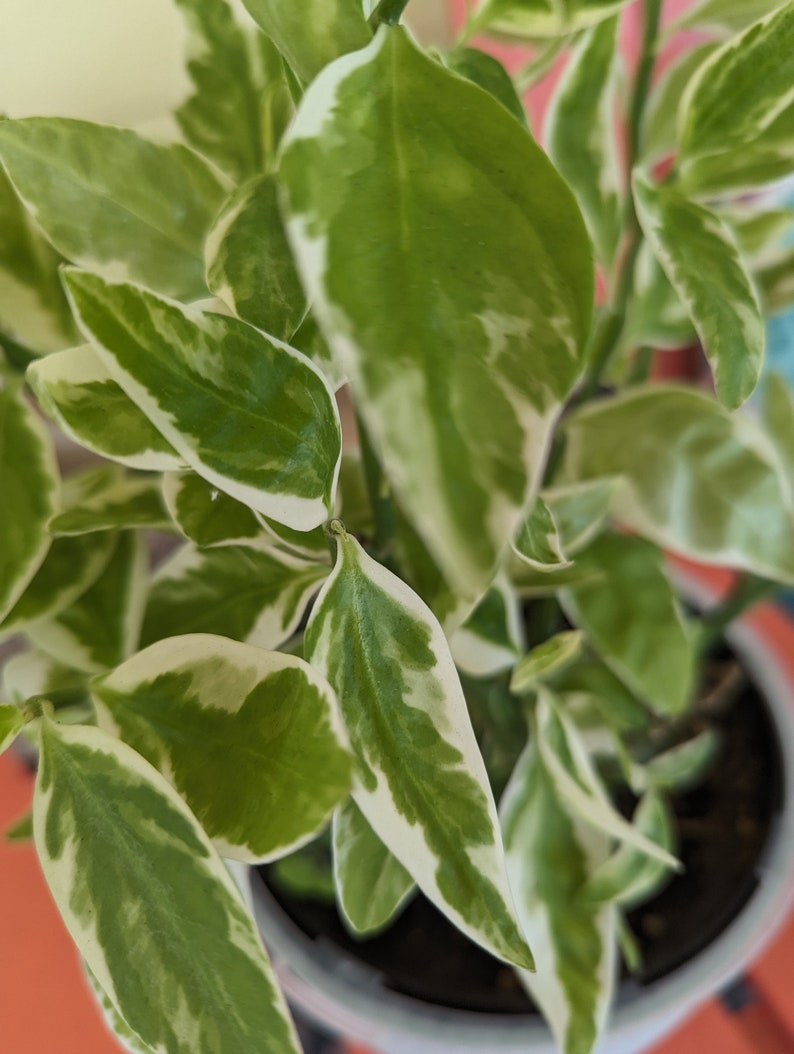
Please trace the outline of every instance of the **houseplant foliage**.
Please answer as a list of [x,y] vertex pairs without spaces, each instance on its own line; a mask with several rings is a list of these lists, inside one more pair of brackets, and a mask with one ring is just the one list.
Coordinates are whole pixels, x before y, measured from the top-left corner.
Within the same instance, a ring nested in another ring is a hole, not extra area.
[[[571,51],[538,146],[527,126],[514,83],[494,59],[461,41],[443,53],[421,49],[400,22],[406,0],[245,0],[251,21],[239,22],[223,0],[176,0],[189,28],[192,94],[175,114],[182,142],[152,142],[129,130],[52,117],[0,122],[0,344],[4,352],[0,409],[0,611],[4,636],[22,634],[28,647],[5,666],[0,745],[27,730],[41,747],[32,825],[44,873],[113,1029],[132,1052],[297,1052],[299,1045],[264,951],[221,860],[300,862],[302,848],[331,831],[336,896],[349,928],[363,935],[389,924],[416,886],[471,939],[515,966],[566,1054],[587,1054],[604,1025],[613,990],[622,910],[653,892],[677,865],[668,797],[714,754],[703,736],[653,754],[649,731],[683,719],[696,704],[697,657],[721,626],[776,584],[794,582],[793,400],[779,382],[765,387],[760,421],[735,412],[757,384],[763,353],[763,316],[792,297],[792,257],[777,245],[792,217],[757,192],[790,170],[794,153],[794,6],[702,0],[685,16],[706,38],[658,75],[660,0],[642,0],[643,39],[637,66],[624,71],[616,42],[624,2],[484,0],[463,35],[493,32],[533,44],[536,57],[518,77],[526,85],[565,47]],[[663,551],[737,569],[737,586],[724,605],[700,619],[684,614],[664,571]],[[649,384],[650,350],[701,340],[716,392]],[[86,469],[60,476],[54,429],[95,455]],[[359,438],[344,454],[335,392],[347,384]],[[153,530],[171,538],[171,555],[151,572],[146,538]],[[615,774],[637,801],[628,820],[613,804]]]

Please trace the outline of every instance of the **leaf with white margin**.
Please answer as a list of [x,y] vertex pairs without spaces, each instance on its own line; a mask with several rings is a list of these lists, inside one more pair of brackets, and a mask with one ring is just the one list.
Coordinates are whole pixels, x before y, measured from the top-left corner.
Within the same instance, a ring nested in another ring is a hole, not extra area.
[[751,191],[777,180],[788,178],[794,165],[794,104],[791,104],[751,140],[725,152],[696,157],[687,164],[679,181],[688,192],[700,198],[727,196],[735,198],[744,192]]
[[42,724],[41,757],[34,799],[34,839],[45,878],[72,937],[90,969],[122,1019],[156,1054],[191,1054],[210,1047],[215,1054],[299,1054],[300,1046],[256,929],[225,866],[188,807],[160,774],[131,748],[93,727],[61,727],[45,719]]
[[44,354],[69,346],[75,339],[74,326],[58,275],[58,267],[63,260],[38,231],[18,197],[0,165],[0,225],[3,235],[0,245],[0,342],[9,337],[20,343],[33,354]]
[[0,122],[0,158],[22,200],[53,245],[69,259],[81,266],[144,283],[169,295],[195,298],[204,295],[203,241],[226,194],[213,169],[199,156],[180,144],[161,145],[150,142],[131,130],[66,118],[33,117]]
[[370,47],[332,63],[308,89],[284,143],[280,172],[288,236],[323,332],[359,399],[366,426],[402,508],[417,529],[454,591],[475,598],[485,590],[539,483],[553,425],[582,368],[592,306],[593,272],[589,240],[572,194],[530,135],[492,96],[438,64],[418,49],[402,28],[382,25]]
[[490,677],[511,668],[525,649],[525,637],[518,598],[505,574],[500,574],[459,629],[454,632],[449,639],[450,649],[457,668],[471,677]]
[[341,429],[334,399],[325,379],[302,354],[236,319],[183,306],[132,284],[110,283],[88,272],[64,271],[68,294],[79,324],[92,341],[111,375],[194,470],[215,486],[256,510],[296,529],[308,530],[322,523],[331,510],[341,454]]
[[655,756],[643,767],[642,776],[647,786],[676,793],[683,792],[697,786],[710,770],[719,753],[721,742],[717,733],[711,729],[707,729],[696,736]]
[[651,390],[638,388],[573,413],[566,421],[567,442],[563,474],[576,480],[622,475],[625,480],[615,496],[613,510],[616,519],[632,530],[656,542],[661,547],[705,563],[738,568],[781,581],[794,582],[794,522],[786,483],[782,480],[769,441],[747,415],[731,414],[708,394],[689,388],[657,385]]
[[3,634],[21,629],[38,620],[56,615],[66,608],[94,583],[108,562],[114,546],[114,536],[107,534],[96,538],[85,536],[54,538],[43,561],[24,592],[3,620],[0,630]]
[[60,705],[84,701],[87,695],[86,679],[83,673],[58,663],[49,656],[34,649],[29,649],[14,656],[3,664],[2,675],[3,695],[17,706],[23,706],[26,701],[34,696],[45,696]]
[[230,5],[223,0],[208,4],[202,0],[175,0],[187,26],[187,71],[195,90],[175,111],[174,116],[187,142],[238,182],[262,170],[264,163],[262,136],[262,97],[264,87],[257,76],[246,32],[237,20]]
[[369,557],[356,540],[333,520],[338,549],[336,566],[315,605],[303,639],[306,659],[322,672],[337,692],[360,780],[352,796],[377,835],[406,869],[426,896],[461,930],[498,957],[532,969],[532,956],[517,925],[506,875],[496,811],[458,677],[441,626],[418,596],[403,582]]
[[530,742],[518,760],[500,805],[508,871],[523,927],[536,950],[538,972],[520,971],[519,978],[544,1013],[560,1050],[566,1054],[584,1054],[591,1051],[603,1029],[614,990],[616,974],[613,906],[588,903],[578,893],[592,870],[608,857],[610,840],[581,822],[568,808],[542,758],[536,740]]
[[794,208],[759,208],[752,205],[737,205],[733,203],[719,205],[719,215],[732,229],[741,251],[752,260],[754,265],[776,256],[785,237],[794,227]]
[[177,473],[165,473],[162,482],[163,496],[167,509],[180,531],[199,547],[242,543],[262,536],[262,527],[252,510],[205,481],[195,473],[186,471]]
[[362,10],[361,0],[305,0],[299,5],[292,0],[242,0],[246,9],[268,37],[272,39],[292,68],[304,82],[311,82],[322,68],[340,55],[363,48],[372,37]]
[[542,497],[538,495],[529,513],[523,521],[513,542],[513,550],[517,556],[533,570],[543,574],[560,571],[572,566],[564,552],[558,528],[551,510]]
[[587,28],[619,12],[631,0],[483,0],[475,14],[475,24],[478,29],[531,41],[541,38],[565,36]]
[[622,354],[647,346],[661,350],[678,349],[697,343],[697,335],[687,309],[666,275],[649,243],[644,239],[636,261],[634,293],[627,308],[626,323],[620,343]]
[[278,206],[276,180],[269,174],[250,180],[236,190],[218,217],[205,245],[208,284],[213,293],[228,304],[237,316],[276,338],[288,341],[300,326],[308,311],[308,303],[297,272]]
[[744,148],[751,150],[751,142],[794,104],[794,2],[788,1],[722,45],[703,63],[689,84],[679,106],[678,165],[683,181],[687,183],[687,163],[705,155],[722,154]]
[[654,186],[639,171],[633,177],[633,192],[639,220],[669,280],[686,306],[711,368],[718,397],[730,409],[736,408],[750,396],[758,380],[765,348],[765,328],[758,296],[730,229],[716,213],[688,199],[669,187]]
[[18,600],[44,560],[50,545],[50,537],[45,527],[57,508],[59,477],[52,440],[43,423],[23,396],[19,385],[0,382],[0,491],[2,495],[3,511],[0,517],[0,619],[4,617]]
[[35,644],[59,662],[88,673],[102,672],[124,660],[138,645],[147,587],[148,555],[144,540],[140,532],[120,532],[109,561],[93,585],[66,609],[53,618],[34,624],[27,631]]
[[550,157],[577,197],[599,260],[607,270],[611,269],[621,236],[621,202],[618,149],[615,121],[615,103],[620,72],[620,54],[616,46],[618,18],[612,17],[601,22],[583,35],[572,51],[563,73],[557,83],[545,117],[543,137]]
[[573,556],[597,537],[605,527],[609,517],[612,500],[620,484],[619,479],[599,479],[544,490],[541,496],[549,511],[557,530],[561,550],[569,556]]
[[16,706],[0,704],[0,755],[4,752],[14,741],[26,722],[25,716]]
[[794,300],[794,249],[788,249],[780,253],[778,257],[753,267],[753,277],[759,291],[760,300],[767,315],[774,315],[788,310]]
[[399,912],[416,887],[409,874],[379,839],[352,798],[335,811],[333,821],[333,844],[334,878],[339,906],[344,920],[355,935],[373,935],[388,925]]
[[[608,902],[618,904],[627,909],[642,903],[657,893],[670,874],[670,868],[627,845],[622,845],[605,861],[589,875],[580,895],[589,902]],[[641,798],[631,821],[642,834],[670,852],[676,852],[675,818],[663,797],[650,790]]]
[[516,666],[511,677],[510,692],[521,695],[535,691],[538,685],[551,679],[578,659],[583,649],[583,636],[580,631],[572,630],[559,632],[531,650]]
[[130,1054],[155,1054],[152,1048],[143,1042],[140,1038],[127,1024],[122,1018],[109,998],[101,988],[87,964],[83,962],[83,966],[88,986],[101,1013],[106,1025],[121,1047]]
[[692,634],[688,631],[674,591],[663,570],[663,556],[658,547],[645,539],[609,532],[601,536],[577,557],[577,566],[605,572],[606,580],[603,586],[567,587],[560,592],[560,602],[570,623],[586,632],[589,641],[608,667],[639,697],[661,715],[678,716],[690,705],[695,673],[695,653]]
[[175,470],[183,467],[182,459],[168,442],[114,380],[91,345],[83,345],[53,354],[31,365],[27,372],[27,378],[43,410],[66,435],[88,450],[134,469],[157,471]]
[[351,763],[334,693],[325,681],[301,659],[204,634],[168,638],[142,651],[91,686],[100,727],[120,737],[159,770],[180,793],[223,856],[258,864],[281,856],[311,840],[328,821],[334,809],[351,789]]
[[718,46],[712,41],[685,51],[674,59],[661,74],[651,90],[642,120],[640,142],[640,159],[647,168],[675,151],[677,139],[677,113],[680,100],[688,83],[702,63]]
[[200,550],[187,544],[159,568],[154,577],[146,606],[141,638],[143,646],[176,634],[209,633],[231,638],[262,648],[277,648],[289,638],[298,626],[310,598],[328,573],[328,565],[306,562],[269,546],[226,545]]
[[596,830],[608,835],[677,871],[681,871],[681,865],[671,853],[646,837],[620,814],[609,799],[577,728],[564,711],[557,698],[549,689],[541,685],[538,690],[537,720],[538,724],[538,749],[546,769],[561,799],[576,816]]
[[143,528],[165,530],[171,526],[170,518],[164,506],[159,483],[150,477],[130,476],[120,471],[116,465],[91,469],[68,477],[63,482],[61,509],[49,522],[48,529],[53,536],[60,537],[107,531],[120,528]]
[[765,377],[761,391],[761,419],[764,430],[771,443],[777,457],[781,478],[786,484],[789,501],[794,503],[794,395],[788,382],[780,374],[770,373]]
[[669,32],[685,29],[703,29],[722,36],[731,36],[768,13],[775,4],[769,0],[702,0],[686,7],[684,11],[668,28]]
[[266,534],[282,549],[302,558],[325,563],[331,561],[327,542],[323,527],[317,527],[310,531],[298,531],[260,515],[259,519]]

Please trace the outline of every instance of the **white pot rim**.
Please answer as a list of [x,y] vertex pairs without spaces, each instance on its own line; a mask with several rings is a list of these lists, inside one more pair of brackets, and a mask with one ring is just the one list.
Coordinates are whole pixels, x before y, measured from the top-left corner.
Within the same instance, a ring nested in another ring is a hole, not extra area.
[[[325,941],[309,938],[283,912],[261,881],[253,880],[254,912],[287,996],[312,1019],[334,1031],[372,1045],[381,1054],[495,1054],[558,1054],[542,1019],[515,1015],[483,1014],[434,1006],[383,988],[376,972]],[[778,660],[753,627],[743,623],[732,627],[728,636],[766,700],[779,740],[784,772],[783,801],[759,866],[759,884],[732,923],[706,948],[669,975],[640,988],[628,988],[612,1012],[607,1035],[598,1049],[607,1054],[633,1054],[666,1032],[745,969],[756,958],[782,925],[794,900],[794,702],[791,685]],[[687,580],[681,592],[701,602],[709,597],[709,592]]]

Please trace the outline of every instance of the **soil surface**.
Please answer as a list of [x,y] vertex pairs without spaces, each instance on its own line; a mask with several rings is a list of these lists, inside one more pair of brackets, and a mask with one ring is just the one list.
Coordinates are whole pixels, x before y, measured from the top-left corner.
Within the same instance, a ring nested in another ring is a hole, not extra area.
[[[658,896],[627,916],[642,953],[643,970],[627,983],[645,985],[674,970],[711,942],[741,909],[756,887],[766,841],[783,798],[782,761],[775,731],[761,698],[752,685],[745,685],[730,708],[719,707],[694,728],[716,727],[723,743],[711,774],[698,786],[671,800],[679,825],[679,856],[685,867]],[[455,929],[422,895],[415,896],[396,925],[373,939],[357,942],[343,927],[332,905],[293,897],[267,883],[286,913],[312,938],[331,942],[355,959],[369,964],[380,976],[382,983],[396,992],[449,1007],[485,1012],[526,1014],[536,1012],[511,968],[480,949]],[[260,869],[267,881],[267,868]]]

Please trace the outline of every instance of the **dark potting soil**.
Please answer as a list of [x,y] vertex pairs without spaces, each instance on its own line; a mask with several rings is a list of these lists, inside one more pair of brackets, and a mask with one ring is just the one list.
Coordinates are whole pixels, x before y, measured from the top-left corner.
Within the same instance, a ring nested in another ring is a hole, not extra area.
[[[767,839],[783,800],[782,760],[775,732],[764,703],[752,685],[747,685],[729,708],[709,718],[721,737],[720,753],[710,775],[694,789],[676,796],[672,802],[679,829],[678,855],[685,867],[656,898],[630,913],[627,919],[641,949],[643,967],[628,983],[645,985],[673,971],[709,944],[737,914],[758,885],[758,873]],[[268,883],[272,893],[290,918],[311,938],[332,943],[349,956],[372,967],[386,987],[403,994],[448,1007],[503,1014],[535,1012],[512,969],[466,939],[420,894],[410,902],[396,925],[371,940],[357,941],[348,934],[332,905],[289,895]],[[260,869],[267,882],[267,867]]]

